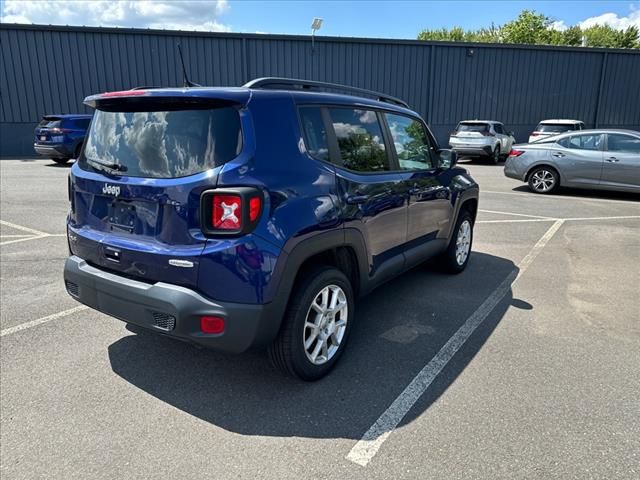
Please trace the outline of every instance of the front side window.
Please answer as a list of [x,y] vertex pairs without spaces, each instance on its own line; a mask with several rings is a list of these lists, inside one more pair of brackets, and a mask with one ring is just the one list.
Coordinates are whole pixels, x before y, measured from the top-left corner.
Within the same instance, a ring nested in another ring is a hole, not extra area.
[[320,108],[316,107],[304,107],[300,109],[300,116],[304,139],[307,151],[311,156],[317,159],[327,161],[329,160],[329,153],[327,135]]
[[615,152],[620,152],[633,153],[640,154],[640,138],[629,135],[617,134],[608,134],[608,151]]
[[375,111],[359,109],[343,108],[330,108],[328,109],[340,152],[343,166],[348,169],[360,172],[377,172],[389,170],[387,154],[381,127]]
[[431,156],[431,151],[425,130],[423,126],[418,120],[401,115],[391,114],[385,114],[386,119],[392,136],[400,168],[404,170],[429,169],[436,167]]
[[574,135],[568,138],[568,144],[565,139],[564,146],[571,149],[590,150],[599,150],[602,142],[602,134],[585,134],[583,135]]
[[237,156],[241,150],[242,140],[239,113],[235,108],[226,107],[213,109],[161,111],[123,112],[97,110],[94,115],[84,151],[79,164],[84,169],[100,169],[102,165],[116,165],[118,171],[127,176],[159,178],[174,178],[195,174],[223,164]]

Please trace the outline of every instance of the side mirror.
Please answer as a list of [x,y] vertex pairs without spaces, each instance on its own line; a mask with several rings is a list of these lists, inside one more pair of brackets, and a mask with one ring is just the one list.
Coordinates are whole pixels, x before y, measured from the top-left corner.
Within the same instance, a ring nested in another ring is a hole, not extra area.
[[438,151],[439,159],[439,163],[438,167],[444,169],[448,169],[453,167],[457,163],[458,159],[458,155],[455,150],[447,149],[442,149]]
[[510,136],[515,138],[515,133],[514,131],[510,131],[509,134]]

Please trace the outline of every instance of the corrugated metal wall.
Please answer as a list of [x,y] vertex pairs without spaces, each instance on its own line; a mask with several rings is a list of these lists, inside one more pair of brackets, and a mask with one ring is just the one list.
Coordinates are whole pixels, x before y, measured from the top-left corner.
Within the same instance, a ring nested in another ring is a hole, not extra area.
[[522,142],[540,119],[561,117],[581,119],[589,125],[640,129],[640,51],[440,43],[348,38],[317,38],[313,49],[309,37],[150,31],[142,30],[0,25],[1,64],[0,81],[0,157],[32,155],[32,132],[41,115],[48,113],[77,113],[90,111],[81,103],[85,96],[93,93],[145,85],[180,85],[181,81],[176,45],[181,42],[191,78],[204,85],[241,85],[250,79],[262,76],[284,76],[336,82],[385,92],[407,100],[429,123],[440,142],[446,145],[448,134],[460,120],[477,118],[502,120]]

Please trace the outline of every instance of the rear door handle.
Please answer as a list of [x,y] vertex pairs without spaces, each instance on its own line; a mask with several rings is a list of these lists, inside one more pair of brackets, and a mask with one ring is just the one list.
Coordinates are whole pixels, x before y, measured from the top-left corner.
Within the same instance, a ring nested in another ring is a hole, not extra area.
[[366,203],[369,199],[369,195],[351,195],[346,198],[346,200],[347,204],[352,205],[356,205]]
[[619,159],[616,159],[618,158],[611,156],[613,157],[610,157],[604,160],[610,163],[614,163],[619,161]]
[[560,152],[556,152],[551,155],[557,158],[561,158],[566,156],[566,155]]

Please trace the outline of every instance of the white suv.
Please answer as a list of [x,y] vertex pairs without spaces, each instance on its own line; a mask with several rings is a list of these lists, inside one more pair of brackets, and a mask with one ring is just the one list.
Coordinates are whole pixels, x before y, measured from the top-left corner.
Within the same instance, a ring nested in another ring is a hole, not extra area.
[[483,157],[488,158],[494,163],[498,163],[501,158],[506,158],[510,151],[515,139],[512,132],[508,132],[501,122],[493,121],[468,120],[470,121],[462,121],[457,125],[456,130],[451,133],[449,141],[450,147],[454,150],[461,156]]
[[529,137],[529,143],[537,142],[545,138],[563,133],[569,131],[582,130],[586,128],[584,122],[578,120],[560,119],[551,119],[547,120],[541,121]]

